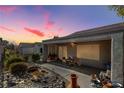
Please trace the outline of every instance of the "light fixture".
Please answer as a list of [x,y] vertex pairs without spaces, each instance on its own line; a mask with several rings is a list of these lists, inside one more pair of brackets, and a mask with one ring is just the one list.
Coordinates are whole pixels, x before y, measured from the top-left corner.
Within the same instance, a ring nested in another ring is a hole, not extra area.
[[71,42],[71,46],[74,47],[76,44],[73,42]]

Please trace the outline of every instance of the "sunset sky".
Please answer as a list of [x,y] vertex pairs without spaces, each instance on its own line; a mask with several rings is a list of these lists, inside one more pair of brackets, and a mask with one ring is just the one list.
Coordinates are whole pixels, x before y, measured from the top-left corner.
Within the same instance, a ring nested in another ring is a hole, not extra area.
[[115,12],[110,10],[108,7],[109,6],[86,6],[81,5],[83,6],[0,6],[0,37],[7,40],[18,43],[23,42],[40,42],[43,40],[53,38],[53,36],[64,36],[72,33],[78,31],[92,28],[107,25],[117,23],[124,21],[123,19],[117,16]]

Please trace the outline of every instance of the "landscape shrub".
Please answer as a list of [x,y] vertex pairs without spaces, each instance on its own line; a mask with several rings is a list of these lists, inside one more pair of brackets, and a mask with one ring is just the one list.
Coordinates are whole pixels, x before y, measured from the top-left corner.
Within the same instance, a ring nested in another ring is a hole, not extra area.
[[22,77],[27,73],[28,69],[28,64],[24,62],[19,62],[21,63],[12,63],[9,68],[9,70],[11,73],[12,74],[15,76]]
[[5,66],[6,68],[7,70],[11,64],[14,63],[23,62],[25,61],[21,58],[9,58],[11,59],[7,59],[9,60],[7,61]]
[[39,60],[40,60],[40,55],[38,54],[33,54],[32,57],[32,61],[35,62]]
[[28,70],[29,73],[31,73],[35,71],[38,71],[39,69],[39,67],[35,66],[31,67],[29,67]]

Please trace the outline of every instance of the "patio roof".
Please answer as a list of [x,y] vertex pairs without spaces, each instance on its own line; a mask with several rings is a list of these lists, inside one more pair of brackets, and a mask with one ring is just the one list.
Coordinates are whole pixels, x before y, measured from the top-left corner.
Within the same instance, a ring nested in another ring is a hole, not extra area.
[[[43,44],[60,43],[66,42],[64,43],[68,42],[72,41],[72,42],[77,40],[79,38],[84,38],[84,40],[87,40],[87,37],[97,36],[102,35],[107,35],[106,40],[108,36],[109,38],[109,36],[111,33],[115,33],[124,31],[124,23],[116,23],[118,24],[114,24],[100,27],[87,30],[85,30],[73,33],[67,36],[57,38],[46,40],[43,41]],[[71,40],[72,39],[74,40]]]

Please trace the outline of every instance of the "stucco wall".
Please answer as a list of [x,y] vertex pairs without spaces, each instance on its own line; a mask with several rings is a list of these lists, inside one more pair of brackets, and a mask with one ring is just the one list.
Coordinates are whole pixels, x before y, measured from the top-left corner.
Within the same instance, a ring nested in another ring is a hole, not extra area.
[[109,41],[99,41],[97,42],[92,42],[82,43],[77,45],[77,58],[79,58],[79,62],[78,62],[81,66],[81,64],[95,67],[99,68],[103,68],[104,64],[111,61],[111,42]]
[[59,48],[58,55],[61,60],[62,58],[63,57],[68,58],[69,56],[73,57],[77,57],[78,59],[78,64],[81,65],[83,64],[84,65],[95,67],[99,68],[103,68],[104,64],[108,62],[111,62],[111,42],[110,40],[106,40],[104,41],[98,41],[90,42],[82,43],[78,43],[72,46],[73,45],[69,44],[59,46]]
[[57,45],[49,45],[48,48],[48,55],[51,54],[56,54],[57,56],[58,52],[58,48]]
[[35,45],[33,49],[34,51],[33,50],[34,54],[41,54],[41,50],[42,46],[36,45]]
[[95,44],[85,43],[87,44],[77,45],[77,57],[82,59],[86,59],[99,61],[100,57],[100,45],[99,44]]
[[24,55],[29,54],[33,54],[34,49],[32,48],[22,48],[22,54]]
[[111,61],[112,66],[111,64],[111,70],[112,74],[111,75],[111,79],[113,82],[117,82],[121,84],[123,84],[123,88],[124,86],[124,33],[123,32],[121,33],[116,33],[112,35],[112,53],[111,58],[112,56],[112,63]]
[[75,45],[68,45],[67,48],[67,57],[71,57],[69,56],[74,57],[78,56],[76,55],[77,53],[77,46]]
[[67,58],[67,46],[59,46],[59,52],[58,50],[59,53],[58,54],[60,59],[64,58],[63,57]]

